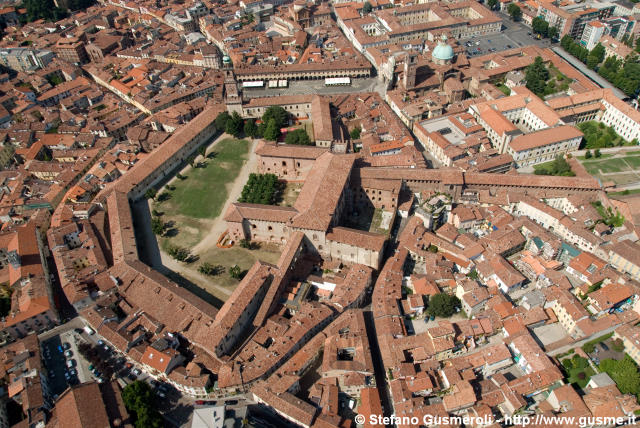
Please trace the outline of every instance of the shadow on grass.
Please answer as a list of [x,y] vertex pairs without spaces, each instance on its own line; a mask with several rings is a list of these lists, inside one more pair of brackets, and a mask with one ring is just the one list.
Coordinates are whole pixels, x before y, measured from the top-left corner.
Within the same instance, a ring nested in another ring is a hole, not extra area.
[[[133,204],[132,210],[134,221],[134,227],[138,250],[138,256],[142,262],[155,269],[179,285],[203,300],[217,308],[221,308],[224,302],[206,291],[206,290],[174,271],[163,265],[157,239],[151,229],[151,215],[147,202],[143,200]],[[174,228],[166,232],[171,234],[173,230],[178,230]],[[197,261],[196,256],[192,256],[193,260],[191,262]]]

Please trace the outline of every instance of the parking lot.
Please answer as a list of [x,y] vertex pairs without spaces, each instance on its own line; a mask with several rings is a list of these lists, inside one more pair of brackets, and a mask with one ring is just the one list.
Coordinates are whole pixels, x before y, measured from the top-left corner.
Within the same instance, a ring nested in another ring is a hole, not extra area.
[[[462,39],[458,41],[466,50],[469,57],[484,55],[494,52],[498,52],[527,45],[536,45],[542,47],[549,47],[551,44],[549,39],[545,39],[537,40],[531,33],[531,29],[521,23],[513,21],[500,12],[496,12],[497,15],[503,18],[503,24],[501,33],[491,35],[475,37],[468,39]],[[467,46],[468,42],[472,42],[473,46]]]

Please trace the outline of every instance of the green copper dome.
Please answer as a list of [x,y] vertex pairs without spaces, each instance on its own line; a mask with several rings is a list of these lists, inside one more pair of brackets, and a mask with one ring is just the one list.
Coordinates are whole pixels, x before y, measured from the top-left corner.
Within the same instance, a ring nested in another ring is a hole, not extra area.
[[441,40],[433,50],[432,55],[433,59],[444,61],[450,61],[454,56],[454,52],[452,47],[445,42],[446,39]]

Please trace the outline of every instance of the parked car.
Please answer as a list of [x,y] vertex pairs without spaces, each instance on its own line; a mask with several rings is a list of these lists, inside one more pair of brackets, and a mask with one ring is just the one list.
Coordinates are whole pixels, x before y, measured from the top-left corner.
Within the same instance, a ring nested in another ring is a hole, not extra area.
[[66,364],[68,368],[72,368],[72,367],[76,366],[76,361],[74,359],[70,359],[66,361]]
[[104,345],[104,341],[100,339],[100,340],[97,341],[97,344],[100,346]]
[[66,350],[70,349],[70,344],[67,342],[63,342],[62,345],[63,349]]
[[64,353],[65,357],[71,357],[73,354],[74,353],[70,350],[66,350]]
[[141,374],[141,370],[137,368],[133,369],[132,373],[137,376],[139,376]]

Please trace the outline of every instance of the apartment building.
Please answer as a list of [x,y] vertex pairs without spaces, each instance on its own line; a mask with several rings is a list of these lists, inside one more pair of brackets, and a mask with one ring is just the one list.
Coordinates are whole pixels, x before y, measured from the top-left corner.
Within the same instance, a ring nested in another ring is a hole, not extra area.
[[616,269],[629,275],[636,280],[640,280],[640,246],[636,243],[626,240],[625,240],[608,247],[609,263]]

